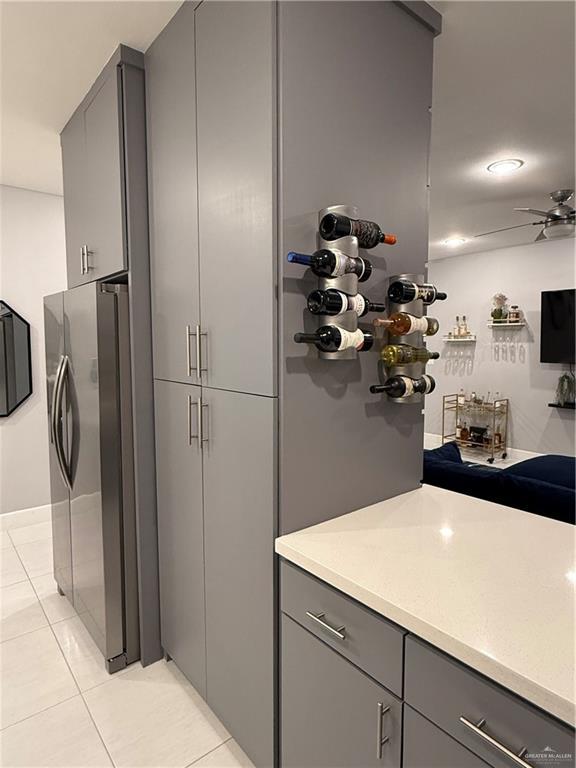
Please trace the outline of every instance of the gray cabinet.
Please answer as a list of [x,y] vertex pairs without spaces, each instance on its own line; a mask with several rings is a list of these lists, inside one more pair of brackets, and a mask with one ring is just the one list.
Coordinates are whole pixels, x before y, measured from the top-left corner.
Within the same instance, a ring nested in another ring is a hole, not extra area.
[[[145,123],[143,56],[138,52],[121,45],[61,133],[63,168],[68,288],[128,270],[134,220],[146,220],[146,212],[141,210],[142,175],[134,172],[137,164],[145,174]],[[134,91],[142,96],[135,98]]]
[[203,388],[204,421],[203,432],[207,671],[207,701],[257,765],[272,766],[274,758],[274,591],[273,566],[274,556],[276,473],[273,446],[276,399]]
[[198,8],[196,14],[197,66],[199,233],[202,329],[207,335],[202,339],[206,370],[202,380],[209,386],[266,395],[275,395],[276,348],[275,211],[275,88],[274,75],[276,54],[272,32],[275,20],[275,4],[266,0],[259,2],[215,2],[208,0]]
[[408,706],[404,704],[403,768],[486,768],[487,764],[467,749]]
[[146,56],[146,85],[148,112],[149,182],[152,295],[153,312],[154,376],[158,379],[196,383],[200,381],[197,359],[196,333],[200,320],[199,297],[197,185],[196,158],[196,112],[195,83],[194,8],[192,3],[186,3],[149,49]]
[[155,381],[156,462],[157,476],[161,612],[161,638],[163,647],[200,693],[206,695],[203,541],[202,474],[202,456],[199,429],[201,397],[200,387],[164,381]]
[[380,766],[398,768],[401,764],[402,704],[398,699],[288,617],[283,614],[281,629],[282,661],[281,684],[281,764],[283,768],[342,768]]

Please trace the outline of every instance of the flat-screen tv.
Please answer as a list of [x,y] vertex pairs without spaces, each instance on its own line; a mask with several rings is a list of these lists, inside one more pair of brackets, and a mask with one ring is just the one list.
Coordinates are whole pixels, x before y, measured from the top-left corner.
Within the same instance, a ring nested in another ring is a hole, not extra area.
[[575,363],[575,288],[566,290],[544,291],[541,295],[541,340],[540,361],[548,363]]

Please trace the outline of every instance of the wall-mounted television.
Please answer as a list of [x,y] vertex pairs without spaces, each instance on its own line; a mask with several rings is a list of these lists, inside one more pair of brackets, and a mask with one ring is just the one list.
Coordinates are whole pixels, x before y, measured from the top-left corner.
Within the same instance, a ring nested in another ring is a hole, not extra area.
[[541,338],[540,361],[547,363],[575,363],[575,348],[575,289],[565,289],[567,290],[544,291],[541,295]]

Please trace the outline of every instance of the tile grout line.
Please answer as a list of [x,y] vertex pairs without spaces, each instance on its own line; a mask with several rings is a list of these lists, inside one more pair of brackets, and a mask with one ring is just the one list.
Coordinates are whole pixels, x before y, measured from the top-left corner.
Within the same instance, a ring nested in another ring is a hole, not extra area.
[[0,728],[0,734],[12,727],[20,724],[54,708],[66,702],[70,701],[81,694],[77,693],[67,697],[61,701],[57,702],[46,707],[38,711],[7,725]]
[[230,736],[218,745],[199,757],[191,763],[187,764],[184,768],[190,768],[198,763],[198,762],[214,752],[219,749],[224,745],[233,740],[233,738],[230,734]]
[[[116,764],[113,759],[103,736],[99,729],[97,724],[91,712],[87,702],[82,691],[80,695],[85,708],[90,719],[109,759],[112,766],[116,768]],[[105,682],[111,682],[110,680]]]

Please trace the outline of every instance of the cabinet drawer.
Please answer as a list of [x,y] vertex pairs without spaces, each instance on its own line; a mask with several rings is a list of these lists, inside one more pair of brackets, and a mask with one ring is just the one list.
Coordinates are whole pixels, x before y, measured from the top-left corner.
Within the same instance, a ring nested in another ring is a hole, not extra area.
[[487,768],[487,764],[467,749],[408,706],[404,705],[403,768]]
[[[527,766],[541,765],[543,761],[530,755],[537,755],[547,748],[566,755],[574,752],[572,730],[486,678],[419,640],[411,636],[406,639],[405,664],[405,698],[407,703],[431,720],[495,768],[510,768],[515,765],[521,765],[504,752],[503,747],[516,754],[525,748],[526,752],[522,758]],[[483,720],[482,733],[491,737],[491,741],[461,721],[461,717],[474,725]],[[570,766],[573,762],[565,758],[563,763]]]
[[396,694],[402,697],[403,641],[405,633],[402,629],[371,612],[336,590],[293,566],[284,562],[281,567],[281,610],[310,631]]
[[290,618],[283,615],[281,629],[282,660],[281,687],[281,768],[401,768],[402,704],[398,699]]

